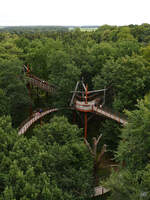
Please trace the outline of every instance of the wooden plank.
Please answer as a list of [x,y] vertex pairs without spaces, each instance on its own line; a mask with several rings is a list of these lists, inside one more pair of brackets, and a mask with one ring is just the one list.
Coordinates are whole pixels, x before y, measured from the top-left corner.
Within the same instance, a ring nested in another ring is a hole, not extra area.
[[102,195],[110,191],[110,190],[105,188],[102,186],[98,186],[94,188],[94,197]]

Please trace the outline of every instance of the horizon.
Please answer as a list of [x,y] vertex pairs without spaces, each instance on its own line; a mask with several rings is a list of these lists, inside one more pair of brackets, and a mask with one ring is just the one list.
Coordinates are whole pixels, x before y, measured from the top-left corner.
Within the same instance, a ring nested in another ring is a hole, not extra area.
[[126,24],[122,25],[124,24],[120,25],[117,25],[113,24],[115,25],[110,24],[112,25],[108,24],[94,25],[51,25],[43,24],[39,24],[35,25],[37,24],[29,25],[0,25],[0,27],[95,27],[106,26],[104,25],[109,26],[123,26],[136,25],[140,25],[138,26],[145,24],[150,24],[150,23],[146,22],[144,22],[140,24]]

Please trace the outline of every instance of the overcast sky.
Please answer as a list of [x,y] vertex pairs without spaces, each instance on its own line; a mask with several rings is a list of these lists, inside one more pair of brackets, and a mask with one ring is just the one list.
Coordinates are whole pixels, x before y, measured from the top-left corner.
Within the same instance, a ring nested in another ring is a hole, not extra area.
[[0,26],[4,26],[8,25],[12,26],[19,25],[76,25],[74,26],[83,25],[101,25],[105,24],[114,25],[124,25],[135,24],[150,23],[150,0],[0,0]]

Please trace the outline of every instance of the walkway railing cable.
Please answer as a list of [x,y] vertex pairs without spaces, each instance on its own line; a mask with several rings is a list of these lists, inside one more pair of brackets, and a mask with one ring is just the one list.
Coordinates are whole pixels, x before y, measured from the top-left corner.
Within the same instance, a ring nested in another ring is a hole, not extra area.
[[18,134],[21,135],[25,133],[30,127],[30,126],[41,118],[48,114],[53,113],[51,112],[56,112],[60,110],[67,109],[74,109],[71,107],[64,107],[60,108],[51,108],[42,110],[41,114],[39,111],[33,113],[32,115],[22,122],[22,123],[19,127],[19,129]]
[[125,125],[127,122],[127,121],[126,117],[118,112],[113,112],[112,110],[105,107],[99,108],[101,107],[93,106],[93,112],[95,112],[97,114],[103,115],[116,121],[120,123]]
[[50,108],[52,109],[48,109],[40,113],[39,111],[34,113],[33,114],[31,117],[29,117],[20,125],[18,134],[20,135],[25,133],[31,125],[39,119],[50,113],[55,112],[61,109],[55,108]]
[[31,74],[26,74],[28,82],[34,86],[38,86],[37,87],[51,93],[54,93],[56,91],[56,87],[53,85],[51,85],[47,82],[41,79],[40,79],[37,77]]

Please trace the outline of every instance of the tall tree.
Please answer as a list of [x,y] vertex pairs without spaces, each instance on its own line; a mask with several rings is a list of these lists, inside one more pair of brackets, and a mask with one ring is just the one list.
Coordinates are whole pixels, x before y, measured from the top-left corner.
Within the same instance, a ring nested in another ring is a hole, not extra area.
[[109,98],[112,102],[113,103],[113,107],[118,110],[122,110],[125,108],[131,109],[136,102],[137,98],[142,98],[149,90],[148,84],[149,80],[149,69],[150,67],[148,63],[140,56],[136,56],[128,57],[130,56],[126,56],[121,58],[120,58],[115,61],[114,59],[109,60],[103,67],[100,74],[97,74],[93,79],[94,84],[95,88],[102,88],[106,86],[109,87],[110,85],[110,90],[107,92],[111,91]]
[[112,190],[112,193],[109,199],[112,200],[116,199],[120,200],[129,199],[129,200],[136,199],[143,199],[147,200],[149,197],[149,165],[150,143],[150,136],[149,131],[150,127],[149,123],[150,115],[150,95],[146,95],[144,100],[138,101],[137,109],[131,112],[127,111],[128,117],[128,123],[122,131],[121,140],[118,149],[116,153],[116,158],[120,163],[120,164],[124,163],[124,167],[117,173],[113,173],[107,182],[106,186]]
[[53,118],[50,124],[46,124],[41,127],[37,127],[34,131],[35,136],[29,137],[29,138],[22,136],[17,136],[17,131],[11,127],[11,121],[9,117],[0,118],[0,151],[1,149],[0,158],[0,176],[1,180],[0,185],[0,198],[11,199],[38,199],[36,200],[45,199],[60,199],[64,200],[66,199],[75,200],[79,199],[82,200],[89,197],[93,194],[92,173],[92,161],[86,147],[80,137],[81,131],[74,125],[69,124],[66,118],[62,117],[57,117]]

